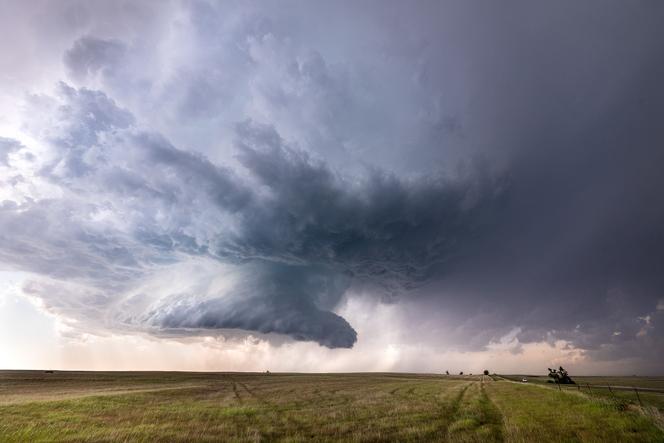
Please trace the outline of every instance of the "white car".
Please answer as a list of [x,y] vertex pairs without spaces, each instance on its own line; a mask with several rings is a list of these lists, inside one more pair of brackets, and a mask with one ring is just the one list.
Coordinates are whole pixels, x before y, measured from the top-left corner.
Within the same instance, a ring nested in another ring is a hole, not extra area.
[[525,383],[529,381],[528,380],[527,378],[522,378],[522,380],[521,381]]

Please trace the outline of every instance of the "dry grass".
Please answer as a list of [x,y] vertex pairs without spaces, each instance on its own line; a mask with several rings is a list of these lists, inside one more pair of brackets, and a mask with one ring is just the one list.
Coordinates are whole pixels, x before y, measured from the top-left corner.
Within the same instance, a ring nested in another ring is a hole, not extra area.
[[0,441],[363,441],[599,441],[664,441],[664,435],[645,417],[633,411],[612,409],[578,396],[504,382],[481,381],[480,377],[454,377],[402,374],[344,374],[328,375],[196,373],[73,373],[0,372]]

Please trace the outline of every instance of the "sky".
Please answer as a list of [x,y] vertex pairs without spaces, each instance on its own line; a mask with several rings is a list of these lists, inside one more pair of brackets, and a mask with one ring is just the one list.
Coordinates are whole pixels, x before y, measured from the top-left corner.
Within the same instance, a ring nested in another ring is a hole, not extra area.
[[573,374],[664,374],[664,85],[664,3],[656,0],[520,1],[166,1],[0,0],[0,369],[57,369],[351,372],[362,371],[546,373],[546,367],[565,366]]

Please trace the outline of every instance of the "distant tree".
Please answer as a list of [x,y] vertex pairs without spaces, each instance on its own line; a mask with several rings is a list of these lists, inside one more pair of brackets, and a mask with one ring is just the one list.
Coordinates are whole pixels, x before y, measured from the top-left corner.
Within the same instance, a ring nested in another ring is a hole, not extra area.
[[489,375],[489,371],[485,369],[483,372],[483,374],[487,376]]
[[463,375],[463,371],[462,371],[458,373],[460,374],[458,375]]
[[449,375],[449,371],[446,370],[445,373],[447,375]]
[[575,383],[568,374],[568,373],[561,365],[558,370],[554,369],[548,368],[549,372],[549,376],[552,380],[549,382],[560,384],[575,384]]

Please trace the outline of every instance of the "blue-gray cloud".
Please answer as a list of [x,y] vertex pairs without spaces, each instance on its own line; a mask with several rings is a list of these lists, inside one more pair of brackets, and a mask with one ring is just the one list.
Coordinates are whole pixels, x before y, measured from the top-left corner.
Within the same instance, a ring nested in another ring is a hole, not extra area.
[[9,162],[9,155],[14,152],[18,151],[21,147],[21,143],[16,140],[10,138],[0,137],[0,164],[9,165],[8,160]]
[[[215,165],[204,157],[174,148],[163,136],[136,128],[133,116],[100,91],[73,88],[61,83],[54,111],[58,125],[44,129],[53,154],[37,172],[71,197],[67,199],[43,199],[5,208],[2,221],[7,233],[2,259],[20,268],[60,280],[77,281],[96,293],[106,291],[100,310],[113,299],[113,292],[119,298],[162,263],[169,265],[187,256],[204,257],[234,266],[245,276],[227,293],[197,298],[181,304],[168,297],[141,317],[144,325],[165,328],[241,329],[266,333],[275,332],[333,347],[352,347],[357,335],[346,321],[329,311],[337,306],[352,282],[366,282],[377,286],[381,295],[396,296],[430,278],[430,270],[451,259],[465,240],[475,235],[477,214],[498,200],[501,194],[495,182],[480,174],[469,181],[451,181],[437,176],[406,180],[373,168],[363,177],[344,176],[303,151],[289,146],[272,127],[247,121],[237,125],[237,155],[241,171]],[[96,220],[106,211],[121,218],[114,226]]]
[[73,46],[65,53],[63,58],[71,76],[80,80],[84,80],[89,76],[93,76],[99,74],[106,76],[112,75],[112,69],[122,62],[122,58],[126,51],[126,47],[122,42],[115,40],[106,40],[97,38],[90,36],[84,36],[75,41]]

